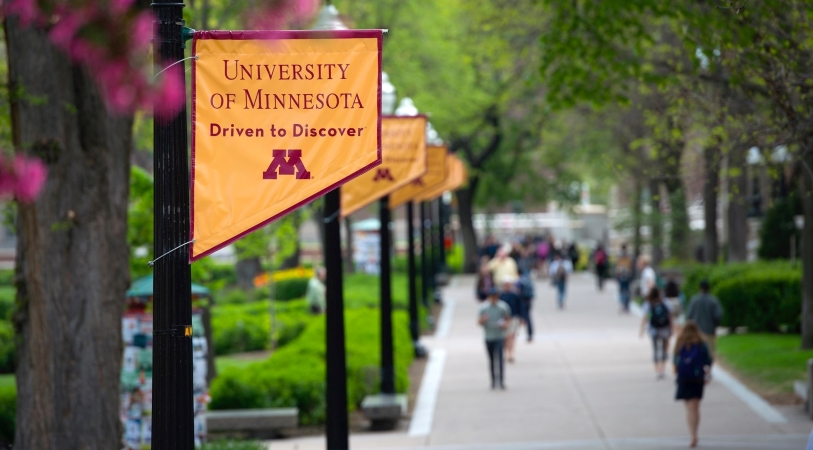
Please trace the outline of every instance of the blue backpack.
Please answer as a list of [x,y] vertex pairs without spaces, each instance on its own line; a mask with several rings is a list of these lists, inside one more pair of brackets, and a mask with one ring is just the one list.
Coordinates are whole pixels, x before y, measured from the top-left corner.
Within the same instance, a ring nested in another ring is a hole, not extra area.
[[701,357],[701,350],[702,344],[694,344],[687,349],[686,347],[681,348],[678,355],[678,378],[682,381],[702,381],[705,376],[704,360]]
[[519,283],[520,296],[525,300],[532,300],[534,297],[534,288],[532,280],[526,275],[525,275],[520,278]]

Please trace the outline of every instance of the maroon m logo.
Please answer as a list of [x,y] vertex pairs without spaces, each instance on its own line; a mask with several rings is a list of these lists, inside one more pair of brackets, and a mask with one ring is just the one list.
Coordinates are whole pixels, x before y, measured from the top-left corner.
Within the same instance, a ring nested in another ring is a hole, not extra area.
[[384,179],[391,181],[395,181],[391,174],[389,168],[380,168],[378,169],[377,170],[375,177],[374,175],[373,181],[378,181]]
[[286,150],[282,149],[274,149],[272,152],[273,158],[271,163],[267,169],[263,174],[263,179],[277,179],[277,175],[295,175],[295,179],[310,179],[310,175],[301,159],[302,150],[298,149],[291,149],[287,150],[287,161],[286,158]]
[[422,180],[422,178],[416,178],[412,183],[413,185],[420,186],[424,186],[424,184]]

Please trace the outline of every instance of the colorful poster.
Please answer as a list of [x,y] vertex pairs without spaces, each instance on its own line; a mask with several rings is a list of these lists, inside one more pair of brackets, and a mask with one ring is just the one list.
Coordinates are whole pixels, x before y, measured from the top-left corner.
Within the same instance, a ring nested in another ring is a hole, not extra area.
[[425,174],[427,170],[426,147],[426,120],[425,116],[399,117],[391,116],[382,118],[382,164],[343,186],[341,192],[341,216],[345,217],[397,190]]
[[295,31],[195,31],[192,96],[192,239],[191,260],[196,260],[255,230],[338,187],[381,163],[381,125],[380,112],[382,31],[378,30],[346,31]]
[[389,208],[394,209],[407,202],[412,201],[420,194],[438,185],[444,181],[446,177],[446,165],[447,148],[444,146],[427,146],[427,161],[428,165],[426,174],[394,192],[390,196]]

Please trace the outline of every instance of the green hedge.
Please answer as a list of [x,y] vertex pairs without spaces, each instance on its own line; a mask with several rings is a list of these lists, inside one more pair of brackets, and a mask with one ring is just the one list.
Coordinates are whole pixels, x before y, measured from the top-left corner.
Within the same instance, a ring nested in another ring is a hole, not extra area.
[[15,369],[15,335],[13,325],[8,321],[0,321],[0,373],[4,374],[9,373],[13,373]]
[[699,282],[708,278],[712,293],[719,298],[725,310],[722,325],[730,327],[746,326],[752,332],[776,332],[785,327],[790,331],[798,331],[800,327],[801,301],[801,267],[786,261],[765,262],[761,261],[753,263],[737,263],[721,265],[696,265],[682,268],[685,278],[683,290],[688,299],[699,292]]
[[[325,399],[325,327],[324,316],[320,316],[311,322],[297,339],[274,353],[269,359],[242,369],[227,369],[212,383],[212,409],[233,409],[298,406],[302,425],[325,423],[326,410]],[[352,410],[359,405],[364,396],[378,391],[379,339],[379,311],[365,308],[345,311],[347,352],[348,404]],[[408,385],[408,369],[414,355],[408,328],[408,316],[399,310],[393,316],[396,375],[396,391],[406,392]]]
[[16,417],[16,386],[12,384],[9,386],[0,387],[0,442],[13,442],[15,429]]
[[[215,351],[215,355],[220,355],[268,349],[271,338],[271,327],[270,304],[268,300],[243,304],[225,304],[212,307],[212,329]],[[291,302],[276,303],[276,319],[275,338],[278,347],[282,346],[295,339],[304,329],[306,324],[314,318],[308,311],[305,300],[299,300]]]

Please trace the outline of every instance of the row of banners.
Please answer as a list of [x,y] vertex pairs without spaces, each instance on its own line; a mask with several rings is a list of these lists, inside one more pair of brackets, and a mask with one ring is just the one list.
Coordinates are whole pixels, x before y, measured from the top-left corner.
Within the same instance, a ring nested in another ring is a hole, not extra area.
[[464,163],[443,146],[426,146],[426,116],[393,117],[381,115],[381,30],[352,30],[323,32],[303,31],[196,31],[193,49],[192,172],[192,261],[199,259],[342,185],[341,210],[342,218],[388,195],[391,209],[409,202],[427,201],[464,185],[466,178]]

